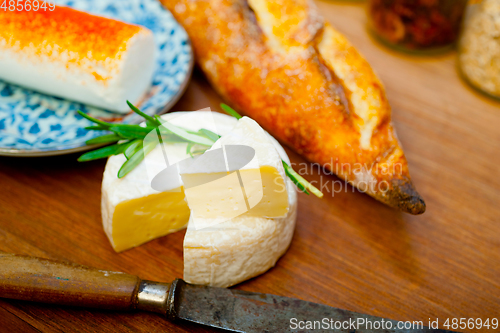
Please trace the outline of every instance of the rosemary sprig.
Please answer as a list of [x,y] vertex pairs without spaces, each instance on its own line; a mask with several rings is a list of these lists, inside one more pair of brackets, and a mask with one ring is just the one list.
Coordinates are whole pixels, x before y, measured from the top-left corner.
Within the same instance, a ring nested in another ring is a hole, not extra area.
[[221,136],[207,129],[201,128],[198,132],[212,140],[215,143],[220,137]]
[[143,141],[139,139],[136,139],[132,141],[124,151],[124,154],[128,161],[135,153],[141,149],[143,145]]
[[130,141],[125,142],[120,144],[116,144],[108,146],[92,151],[86,153],[79,157],[78,160],[80,162],[89,161],[108,157],[112,155],[115,155],[123,153],[126,150],[130,143]]
[[230,115],[236,118],[237,119],[241,119],[242,117],[241,115],[237,113],[234,109],[227,105],[223,103],[220,104],[220,105],[223,110]]
[[[190,155],[203,153],[213,145],[221,136],[207,129],[201,129],[197,132],[188,130],[174,125],[161,119],[158,115],[151,117],[140,110],[127,100],[127,102],[132,111],[140,115],[146,120],[146,126],[136,125],[108,123],[94,118],[78,110],[78,114],[96,124],[85,128],[89,130],[104,131],[113,132],[86,141],[87,144],[114,144],[85,153],[77,159],[81,162],[104,158],[114,155],[123,154],[127,159],[121,167],[118,173],[118,178],[122,178],[135,168],[156,145],[158,141],[168,143],[187,143],[186,153]],[[315,187],[294,171],[292,167],[282,160],[283,166],[286,174],[298,188],[307,194],[312,193],[320,198],[324,195]],[[222,109],[230,115],[238,119],[243,118],[235,110],[225,104],[221,104]],[[149,133],[155,129],[159,140],[150,140],[146,138]],[[194,147],[198,148],[193,151]]]
[[109,143],[118,141],[122,138],[116,134],[106,134],[108,135],[103,135],[86,141],[86,144],[94,144]]
[[135,150],[132,154],[127,160],[121,167],[118,172],[118,178],[122,178],[135,168],[144,158],[144,156],[150,152],[156,145],[156,141],[148,141],[145,145],[141,142],[139,148]]
[[[282,162],[286,174],[298,188],[306,194],[312,193],[321,199],[323,197],[323,193],[293,170],[293,168],[287,164],[283,159]],[[238,119],[242,118],[242,116],[229,106],[221,102],[221,107],[225,112],[234,117]]]
[[[191,155],[205,151],[212,146],[219,137],[218,135],[208,130],[203,129],[197,132],[188,131],[182,128],[161,120],[158,116],[152,117],[144,113],[128,101],[127,102],[131,110],[143,117],[146,121],[146,126],[136,125],[108,123],[94,118],[80,111],[77,112],[83,117],[93,122],[96,125],[85,127],[90,130],[107,131],[113,132],[86,141],[87,144],[115,144],[85,153],[79,157],[78,161],[88,161],[107,157],[123,153],[127,160],[122,166],[118,173],[118,178],[122,178],[135,168],[156,145],[158,141],[162,142],[173,143],[179,142],[188,143],[188,153]],[[156,129],[159,141],[155,140],[146,139],[149,133]],[[199,148],[193,152],[192,148],[196,145]]]
[[211,147],[215,142],[217,140],[213,140],[205,136],[204,136],[197,134],[191,133],[186,130],[176,126],[168,122],[164,122],[162,125],[167,129],[180,137],[184,138],[193,143],[207,146]]
[[158,119],[159,117],[158,118],[154,118],[144,113],[136,107],[129,101],[128,100],[126,101],[131,110],[143,117],[146,121],[146,125],[149,126],[155,127],[161,125],[161,123]]
[[323,193],[318,189],[293,170],[293,168],[286,163],[286,162],[282,160],[283,165],[285,170],[285,172],[287,175],[304,193],[309,194],[309,191],[319,198],[323,198]]

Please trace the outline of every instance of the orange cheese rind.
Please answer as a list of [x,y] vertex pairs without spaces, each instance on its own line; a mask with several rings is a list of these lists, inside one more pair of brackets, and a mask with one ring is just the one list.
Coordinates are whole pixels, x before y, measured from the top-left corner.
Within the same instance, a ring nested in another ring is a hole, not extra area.
[[[137,101],[144,95],[152,80],[155,46],[152,32],[144,27],[90,14],[67,7],[56,6],[55,10],[21,11],[0,11],[0,61],[4,64],[5,68],[0,64],[0,78],[4,80],[46,93],[121,112],[129,111],[125,103],[126,98]],[[137,56],[136,47],[140,47],[145,54]],[[137,87],[124,80],[137,80]],[[132,58],[141,59],[146,63],[140,65]],[[75,85],[73,90],[68,89],[69,85]],[[123,99],[117,107],[117,99]]]

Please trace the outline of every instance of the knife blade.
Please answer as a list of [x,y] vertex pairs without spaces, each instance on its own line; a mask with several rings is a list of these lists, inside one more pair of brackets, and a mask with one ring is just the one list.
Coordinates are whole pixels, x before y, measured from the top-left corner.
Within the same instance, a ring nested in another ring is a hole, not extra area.
[[374,332],[395,333],[418,332],[451,332],[422,326],[408,328],[401,326],[402,322],[353,312],[292,298],[232,289],[193,285],[177,279],[170,283],[165,283],[143,280],[135,276],[118,272],[105,271],[75,264],[39,258],[0,253],[0,297],[56,304],[123,310],[140,310],[156,312],[161,314],[171,321],[184,320],[235,332],[255,333],[260,332]]
[[[237,332],[355,332],[359,333],[370,332],[398,333],[415,332],[451,332],[443,330],[424,327],[422,323],[418,328],[409,322],[401,322],[340,309],[320,304],[287,297],[223,288],[219,288],[187,284],[183,281],[178,279],[172,284],[177,291],[175,296],[178,302],[174,310],[176,318]],[[413,328],[403,328],[411,324]]]

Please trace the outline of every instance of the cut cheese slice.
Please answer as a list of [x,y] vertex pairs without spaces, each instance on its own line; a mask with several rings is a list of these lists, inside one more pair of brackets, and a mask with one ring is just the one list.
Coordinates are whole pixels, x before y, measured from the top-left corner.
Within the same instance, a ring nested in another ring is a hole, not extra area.
[[[211,220],[215,223],[220,223],[248,212],[248,216],[269,217],[285,217],[289,207],[286,182],[286,177],[280,157],[268,134],[253,120],[247,117],[242,117],[231,132],[223,136],[203,155],[198,158],[189,168],[181,171],[182,180],[185,187],[186,199],[191,210],[194,222]],[[204,223],[200,228],[208,226]]]
[[131,112],[126,103],[127,99],[136,104],[142,99],[151,85],[154,71],[156,47],[153,34],[149,29],[107,18],[92,15],[66,7],[56,6],[55,10],[21,11],[0,10],[0,79],[4,80],[52,95],[73,100],[117,112],[124,113]]
[[[168,192],[154,193],[135,198],[135,194],[132,191],[128,193],[125,191],[119,194],[112,190],[105,190],[103,186],[102,197],[102,206],[103,218],[107,235],[115,251],[120,252],[184,228],[190,215],[190,211],[184,199],[184,193],[181,187]],[[105,170],[110,173],[117,173],[119,169],[116,164],[113,163]],[[125,162],[125,157],[121,162],[117,157],[116,162],[121,163]],[[138,184],[134,185],[130,188],[137,189]],[[118,196],[123,195],[122,201]],[[119,203],[113,205],[113,201]],[[119,188],[124,186],[116,186]]]
[[[286,193],[287,211],[283,217],[269,218],[253,215],[251,211],[229,220],[203,229],[195,228],[188,206],[184,199],[184,185],[180,176],[165,185],[165,191],[159,192],[151,188],[151,180],[155,173],[164,168],[164,156],[161,148],[164,148],[170,163],[177,163],[191,157],[186,152],[186,144],[177,143],[157,147],[147,155],[145,160],[141,163],[124,178],[118,180],[117,173],[126,158],[122,155],[113,156],[108,159],[103,178],[102,191],[102,213],[104,229],[114,249],[119,252],[139,245],[153,239],[186,227],[189,223],[184,242],[184,279],[192,283],[219,286],[230,286],[260,274],[272,267],[289,246],[294,230],[297,211],[297,197],[294,185],[286,178]],[[209,129],[223,136],[231,132],[237,124],[237,120],[225,115],[209,112],[178,112],[165,115],[162,118],[176,125],[195,131],[206,127],[214,119],[216,126]],[[273,151],[288,163],[288,158],[284,150],[274,138],[265,133]],[[269,172],[261,170],[263,183]]]
[[126,159],[122,154],[110,158],[106,166],[102,186],[102,213],[104,229],[115,251],[120,252],[142,244],[149,241],[184,228],[190,216],[190,211],[185,201],[182,186],[175,187],[169,191],[157,192],[151,189],[144,164],[140,165],[121,180],[117,178],[118,171]]

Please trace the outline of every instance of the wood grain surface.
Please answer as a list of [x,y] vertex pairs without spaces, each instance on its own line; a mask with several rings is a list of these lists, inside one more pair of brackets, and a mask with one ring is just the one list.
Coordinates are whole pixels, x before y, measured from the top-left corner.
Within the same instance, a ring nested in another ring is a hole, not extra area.
[[[499,318],[500,300],[500,103],[488,100],[466,86],[456,74],[454,53],[430,58],[404,56],[385,49],[370,38],[365,29],[365,14],[362,6],[317,1],[321,12],[358,47],[379,74],[386,87],[392,107],[395,126],[406,153],[414,182],[427,204],[426,214],[413,216],[395,211],[339,181],[316,170],[305,177],[309,180],[321,181],[330,188],[323,200],[300,193],[298,223],[290,249],[273,269],[261,276],[241,284],[234,288],[299,298],[359,312],[400,320],[427,320],[439,318],[441,324],[448,318]],[[169,282],[183,274],[182,245],[184,232],[175,233],[120,254],[113,251],[102,229],[100,211],[100,187],[105,160],[83,163],[76,162],[77,155],[46,158],[0,158],[0,251],[65,260],[102,269],[122,271],[145,279]],[[2,299],[0,303],[0,332],[208,332],[217,331],[190,324],[173,324],[154,314],[90,310]],[[217,110],[221,101],[197,70],[187,91],[173,111],[194,110],[207,107]],[[288,150],[293,163],[305,163],[301,157]],[[344,189],[332,195],[332,183],[335,190]]]

